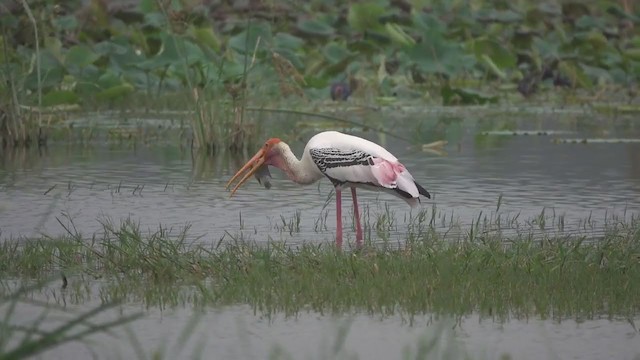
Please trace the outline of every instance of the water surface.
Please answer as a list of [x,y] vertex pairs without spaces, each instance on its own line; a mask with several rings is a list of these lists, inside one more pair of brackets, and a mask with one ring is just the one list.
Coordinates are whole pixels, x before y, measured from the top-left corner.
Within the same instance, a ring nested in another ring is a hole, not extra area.
[[[217,242],[220,238],[232,236],[259,241],[278,240],[297,241],[331,241],[335,233],[335,204],[330,183],[326,180],[304,187],[292,183],[277,169],[271,170],[274,177],[272,190],[265,190],[253,179],[231,199],[225,188],[226,182],[250,154],[237,158],[196,156],[188,150],[174,145],[118,146],[99,143],[89,147],[53,145],[41,152],[4,152],[0,165],[0,227],[2,238],[63,234],[71,219],[78,232],[90,234],[101,229],[100,221],[110,220],[116,223],[130,217],[145,229],[157,229],[158,225],[179,228],[189,224],[191,236],[205,242]],[[574,137],[601,136],[600,119],[592,120],[589,126],[560,114],[548,114],[531,118],[500,120],[482,119],[473,122],[448,116],[423,121],[419,119],[398,120],[397,132],[413,141],[409,142],[371,132],[357,134],[381,143],[399,158],[421,184],[431,192],[433,200],[423,199],[421,207],[413,210],[402,201],[388,194],[359,191],[360,202],[370,223],[374,223],[378,215],[391,211],[397,221],[392,230],[392,239],[401,240],[406,236],[406,219],[421,209],[437,208],[438,226],[445,226],[453,220],[469,225],[481,211],[486,215],[495,212],[498,199],[502,194],[501,215],[518,218],[524,222],[537,216],[544,210],[549,228],[556,228],[555,223],[562,216],[565,229],[583,229],[585,219],[590,219],[595,227],[602,226],[607,215],[630,216],[640,210],[640,144],[557,144],[552,141],[555,136],[481,136],[482,131],[503,128],[507,125],[519,129],[547,129],[567,131]],[[607,138],[639,136],[635,128],[616,131],[616,126],[605,124]],[[421,150],[420,144],[443,139],[449,141],[440,155]],[[302,136],[305,141],[291,143],[292,150],[299,155],[311,132]],[[344,193],[345,216],[352,212],[349,191]],[[295,220],[298,212],[301,224],[292,232],[286,225]],[[352,240],[351,221],[345,218],[345,236]],[[374,232],[372,242],[379,240]]]
[[[430,354],[434,358],[460,359],[469,356],[473,359],[498,359],[507,354],[512,359],[532,360],[543,359],[606,359],[635,360],[640,358],[640,337],[632,325],[626,320],[593,319],[581,321],[571,320],[510,319],[506,322],[483,318],[473,314],[456,318],[431,314],[416,316],[411,319],[398,315],[383,317],[355,313],[338,316],[312,312],[302,313],[293,318],[285,318],[281,315],[266,317],[255,314],[249,306],[240,305],[204,310],[182,308],[162,311],[153,309],[142,319],[125,326],[132,331],[115,330],[115,336],[99,335],[91,337],[88,346],[102,358],[135,358],[132,337],[136,339],[147,354],[163,349],[165,358],[190,358],[192,354],[201,352],[202,358],[221,359],[339,359],[402,359],[404,354],[416,354],[419,346],[435,339],[436,345]],[[92,354],[87,345],[82,343],[72,343],[45,353],[45,359],[91,358]],[[16,316],[31,318],[39,314],[28,307],[20,309]],[[197,327],[184,343],[179,340],[192,323]],[[137,307],[125,307],[125,312],[139,311]],[[110,318],[106,313],[102,320]]]

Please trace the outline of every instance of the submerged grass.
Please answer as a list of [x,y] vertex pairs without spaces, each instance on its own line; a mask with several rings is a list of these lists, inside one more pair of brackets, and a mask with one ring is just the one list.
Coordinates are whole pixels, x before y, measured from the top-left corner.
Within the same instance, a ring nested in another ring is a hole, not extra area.
[[475,223],[466,231],[469,235],[453,242],[434,229],[432,218],[426,214],[415,218],[424,225],[413,223],[411,237],[402,246],[369,245],[360,250],[338,251],[330,243],[291,245],[279,242],[256,243],[237,240],[206,244],[187,238],[188,227],[176,233],[164,228],[146,234],[131,219],[118,225],[104,223],[104,233],[86,238],[68,226],[68,236],[9,241],[0,244],[0,273],[5,278],[29,280],[42,278],[61,273],[78,301],[98,293],[104,302],[122,298],[143,302],[148,306],[173,306],[183,303],[214,305],[250,303],[256,312],[268,315],[280,312],[290,315],[309,310],[334,313],[358,311],[384,315],[401,314],[410,316],[430,312],[463,315],[477,312],[481,316],[498,318],[537,316],[556,319],[571,318],[578,320],[603,316],[631,318],[640,310],[640,222],[636,219],[608,224],[601,239],[589,239],[581,235],[565,235],[537,240],[528,232],[504,233],[485,230],[493,224]]

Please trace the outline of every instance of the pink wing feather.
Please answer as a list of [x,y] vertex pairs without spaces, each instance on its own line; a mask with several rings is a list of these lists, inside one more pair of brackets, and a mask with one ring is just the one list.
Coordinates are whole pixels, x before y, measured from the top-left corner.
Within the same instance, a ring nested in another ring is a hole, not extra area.
[[402,164],[398,163],[394,163],[381,158],[373,158],[374,165],[371,166],[371,171],[374,176],[377,180],[380,185],[387,188],[394,188],[397,186],[397,182],[398,176],[405,172],[405,168]]

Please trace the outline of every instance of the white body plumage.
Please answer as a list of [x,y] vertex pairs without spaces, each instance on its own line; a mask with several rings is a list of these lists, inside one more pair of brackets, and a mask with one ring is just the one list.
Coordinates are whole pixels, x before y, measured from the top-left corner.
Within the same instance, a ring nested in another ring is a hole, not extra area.
[[416,183],[412,175],[398,160],[395,156],[378,144],[362,138],[334,131],[326,131],[315,135],[309,140],[304,150],[302,162],[312,172],[317,172],[329,178],[336,186],[353,186],[366,189],[384,191],[403,199],[412,206],[418,205],[420,194],[430,197],[429,193]]

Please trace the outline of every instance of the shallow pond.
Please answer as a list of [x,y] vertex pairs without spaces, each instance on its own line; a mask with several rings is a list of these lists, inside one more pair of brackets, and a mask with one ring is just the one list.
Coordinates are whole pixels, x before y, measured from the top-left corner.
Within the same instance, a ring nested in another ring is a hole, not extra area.
[[[479,216],[494,216],[501,196],[499,213],[507,219],[517,219],[515,227],[523,227],[540,232],[584,232],[595,237],[602,234],[605,220],[640,215],[640,144],[631,142],[581,142],[583,138],[612,139],[640,138],[640,127],[627,119],[613,119],[579,113],[545,112],[538,114],[488,114],[472,120],[457,114],[435,114],[398,118],[390,128],[410,142],[372,132],[357,133],[385,145],[435,197],[422,202],[422,208],[435,211],[436,224],[446,232],[452,222],[462,224],[458,237]],[[77,231],[87,236],[102,229],[101,221],[119,222],[128,217],[153,231],[161,227],[178,229],[188,225],[191,238],[200,242],[216,243],[222,239],[242,238],[261,242],[272,240],[332,242],[335,231],[335,212],[331,186],[327,180],[304,188],[293,184],[275,169],[272,190],[266,190],[253,179],[231,199],[224,184],[248,156],[238,158],[197,156],[175,145],[118,146],[101,142],[87,147],[51,144],[45,151],[3,152],[0,167],[0,230],[2,239]],[[411,325],[399,316],[384,318],[355,313],[336,317],[314,313],[302,313],[295,319],[265,319],[244,305],[208,310],[197,327],[195,339],[205,338],[206,358],[264,358],[278,344],[295,358],[330,358],[339,324],[350,323],[342,355],[356,354],[361,358],[400,358],[404,350],[414,354],[420,338],[441,330],[425,316],[416,318]],[[630,319],[553,320],[543,319],[514,319],[496,322],[470,315],[443,327],[453,334],[447,341],[460,341],[463,350],[478,358],[496,358],[506,352],[516,359],[553,358],[600,359],[604,358],[639,359],[640,339]],[[385,240],[376,232],[368,233],[372,242],[405,240],[409,218],[417,212],[390,195],[360,191],[360,204],[365,207],[364,222],[370,226],[388,214],[393,220]],[[144,319],[130,325],[146,350],[156,349],[168,337],[176,339],[194,311],[188,308],[162,312],[152,308]],[[84,345],[70,345],[53,351],[50,358],[89,357]],[[443,140],[449,141],[443,149],[422,149],[422,144]],[[345,236],[351,242],[355,237],[346,213]],[[130,339],[112,340],[127,354]],[[305,141],[290,144],[298,155]],[[107,345],[97,350],[100,354],[112,354]],[[351,210],[348,193],[342,202]],[[553,140],[578,138],[578,143]],[[512,130],[533,131],[513,135]]]
[[[279,315],[269,318],[257,315],[247,306],[241,305],[204,310],[185,308],[163,311],[151,309],[144,318],[127,325],[130,331],[115,331],[115,336],[105,335],[93,336],[88,343],[72,343],[46,353],[45,359],[78,359],[91,358],[93,351],[103,358],[135,358],[134,345],[137,340],[148,357],[155,351],[162,352],[167,359],[192,358],[215,359],[402,359],[415,358],[421,347],[427,348],[428,359],[462,359],[466,356],[473,359],[530,359],[624,359],[635,360],[640,358],[640,336],[627,320],[596,319],[580,321],[571,320],[510,319],[506,323],[469,315],[455,318],[430,314],[412,317],[411,321],[398,315],[383,317],[354,313],[337,316],[312,312],[302,313],[294,318],[285,318]],[[14,315],[33,319],[39,312],[25,306]],[[104,320],[119,316],[114,312],[100,317]],[[125,307],[125,312],[139,311],[137,307]],[[184,342],[180,340],[185,333],[189,334]],[[195,326],[192,333],[188,333],[191,326]]]
[[[305,188],[292,183],[278,170],[273,170],[272,190],[266,190],[253,179],[231,199],[225,188],[226,182],[247,158],[197,156],[175,145],[124,146],[96,144],[89,147],[51,145],[45,152],[4,153],[0,165],[0,229],[2,238],[64,233],[71,220],[78,231],[86,235],[102,229],[99,220],[117,222],[129,217],[146,228],[191,226],[189,234],[200,241],[215,242],[226,236],[254,240],[331,241],[335,233],[335,204],[330,183],[326,179]],[[630,215],[640,210],[640,143],[555,143],[554,138],[639,138],[640,129],[622,121],[588,118],[584,115],[550,113],[537,115],[488,116],[472,122],[458,116],[445,115],[398,119],[393,131],[413,141],[409,142],[370,132],[358,134],[384,145],[401,160],[414,176],[433,196],[432,200],[423,199],[421,208],[431,210],[435,205],[437,225],[447,229],[452,222],[468,225],[483,212],[483,216],[494,214],[501,194],[500,215],[528,225],[544,211],[545,225],[535,224],[536,230],[584,230],[588,220],[590,229],[603,227],[605,217]],[[388,240],[401,241],[406,237],[406,223],[412,212],[404,202],[387,194],[359,191],[360,203],[364,208],[364,223],[374,224],[380,215],[389,212],[394,220]],[[511,135],[502,133],[483,135],[485,131],[505,130],[505,127],[520,130],[558,130],[550,135]],[[439,140],[449,141],[443,149],[423,151],[420,145]],[[304,141],[291,144],[293,151],[299,155],[312,131],[302,136]],[[352,210],[349,191],[343,193],[345,216]],[[345,219],[345,237],[353,241],[352,221]],[[371,241],[381,240],[373,233]]]

